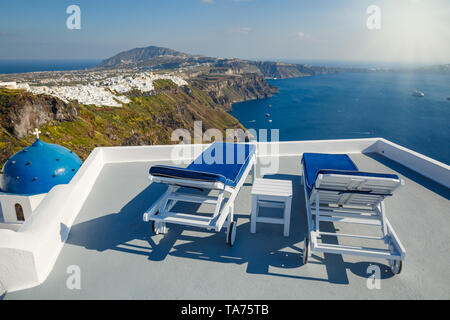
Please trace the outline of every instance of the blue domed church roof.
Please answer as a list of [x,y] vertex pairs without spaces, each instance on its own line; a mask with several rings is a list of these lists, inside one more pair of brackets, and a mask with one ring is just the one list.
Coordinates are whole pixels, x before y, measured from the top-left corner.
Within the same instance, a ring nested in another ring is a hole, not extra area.
[[0,180],[0,191],[8,193],[21,194],[25,194],[29,195],[34,194],[46,193],[57,184],[68,184],[78,170],[82,163],[81,159],[75,154],[67,148],[57,145],[43,142],[38,138],[32,145],[18,152],[7,161],[3,168],[3,175]]

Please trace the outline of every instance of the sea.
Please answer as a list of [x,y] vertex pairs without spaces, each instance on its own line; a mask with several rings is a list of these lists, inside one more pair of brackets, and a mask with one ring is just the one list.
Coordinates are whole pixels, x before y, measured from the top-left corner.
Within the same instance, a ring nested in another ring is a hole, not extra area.
[[100,63],[101,59],[93,59],[85,60],[87,59],[77,60],[68,60],[64,59],[58,60],[16,60],[12,59],[6,60],[1,59],[0,62],[0,74],[24,73],[26,72],[49,71],[57,71],[78,70],[82,70],[87,68],[91,68],[96,66]]
[[[418,73],[375,72],[373,73],[345,73],[276,80],[268,80],[271,85],[278,87],[279,93],[267,99],[248,101],[234,104],[231,113],[248,129],[279,129],[279,141],[300,140],[341,139],[381,137],[445,163],[450,164],[450,99],[450,75]],[[424,97],[412,96],[415,89],[424,92]]]

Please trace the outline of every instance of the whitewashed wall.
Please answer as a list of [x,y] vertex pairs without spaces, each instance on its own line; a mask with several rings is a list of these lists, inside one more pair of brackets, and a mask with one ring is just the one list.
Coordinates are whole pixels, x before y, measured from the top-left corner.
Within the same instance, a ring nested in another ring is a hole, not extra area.
[[421,154],[384,139],[380,138],[374,146],[377,153],[382,155],[410,169],[419,173],[424,176],[429,178],[450,189],[450,166]]
[[42,200],[45,196],[45,194],[40,194],[28,196],[21,195],[15,194],[9,194],[0,192],[0,213],[3,214],[3,221],[6,223],[23,223],[17,220],[15,205],[19,203],[22,207],[25,220],[29,218],[38,205]]
[[71,226],[94,184],[104,164],[101,149],[95,149],[88,158],[69,184],[54,186],[33,213],[31,217],[25,221],[20,229],[16,232],[0,228],[0,282],[7,291],[14,291],[28,288],[40,284],[47,278],[66,239]]

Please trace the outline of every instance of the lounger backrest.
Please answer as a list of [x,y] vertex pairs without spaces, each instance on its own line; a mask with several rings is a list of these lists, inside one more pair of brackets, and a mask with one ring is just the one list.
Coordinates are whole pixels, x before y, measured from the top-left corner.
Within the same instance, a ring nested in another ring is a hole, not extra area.
[[371,207],[378,205],[384,198],[391,195],[402,183],[401,179],[390,177],[368,176],[360,175],[325,173],[319,173],[316,179],[315,184],[310,197],[311,203],[315,203],[315,198],[316,192],[319,192],[319,201],[321,205],[341,205]]

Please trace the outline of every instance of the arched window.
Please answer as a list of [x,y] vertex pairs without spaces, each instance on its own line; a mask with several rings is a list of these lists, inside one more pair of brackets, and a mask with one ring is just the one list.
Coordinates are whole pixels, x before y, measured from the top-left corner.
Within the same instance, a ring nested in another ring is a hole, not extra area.
[[15,204],[15,208],[16,216],[18,221],[23,221],[25,220],[22,206],[18,203]]

